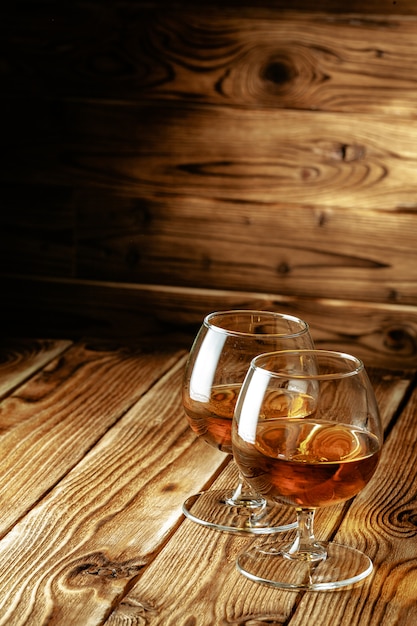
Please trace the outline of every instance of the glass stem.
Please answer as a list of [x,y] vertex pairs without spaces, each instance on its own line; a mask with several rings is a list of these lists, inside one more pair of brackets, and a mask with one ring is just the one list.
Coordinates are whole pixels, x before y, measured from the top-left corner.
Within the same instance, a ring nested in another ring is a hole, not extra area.
[[314,521],[315,509],[307,509],[299,508],[297,511],[297,519],[298,525],[296,537],[293,543],[288,546],[284,551],[285,556],[291,559],[295,559],[313,562],[324,560],[327,555],[326,548],[316,540],[314,533]]
[[264,507],[266,502],[264,498],[255,492],[247,483],[241,473],[239,471],[239,476],[238,483],[230,497],[228,498],[227,503],[232,506],[239,506],[249,508],[257,508]]

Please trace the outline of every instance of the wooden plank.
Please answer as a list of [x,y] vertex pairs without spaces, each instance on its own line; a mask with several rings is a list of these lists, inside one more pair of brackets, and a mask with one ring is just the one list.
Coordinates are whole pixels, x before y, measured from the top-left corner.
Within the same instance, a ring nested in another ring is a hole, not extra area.
[[[2,38],[5,42],[5,60],[14,71],[4,72],[5,97],[28,94],[45,98],[95,98],[128,101],[151,98],[243,106],[375,112],[414,117],[414,94],[416,79],[416,38],[415,7],[402,1],[388,7],[380,2],[366,10],[366,3],[358,2],[321,13],[310,2],[307,10],[291,11],[293,3],[282,6],[270,2],[244,7],[240,2],[225,12],[223,5],[188,6],[182,11],[170,6],[163,11],[135,2],[104,6],[96,1],[86,5],[75,1],[71,7],[54,5],[54,19],[50,20],[51,6],[44,2],[32,3],[29,8],[16,5],[14,14],[11,6],[2,23]],[[353,14],[360,6],[360,15]]]
[[[50,198],[40,212],[31,204],[25,207],[25,193],[11,185],[5,195],[13,198],[8,219],[3,220],[6,243],[0,250],[0,260],[15,273],[135,283],[150,283],[273,293],[314,297],[330,297],[407,304],[417,304],[417,263],[413,263],[417,230],[417,212],[411,208],[401,207],[388,211],[377,209],[308,206],[279,202],[256,202],[250,203],[173,195],[168,199],[123,197],[98,190],[78,192],[77,204],[81,217],[78,226],[74,223],[72,230],[66,223],[65,213],[76,210],[75,203],[67,207],[61,220],[48,221],[48,229],[43,224],[47,215],[57,213],[56,193],[47,194],[44,187],[33,186],[32,195],[41,206],[43,194]],[[70,237],[78,244],[69,244]],[[28,225],[19,229],[17,223]],[[47,245],[52,238],[55,245]]]
[[[99,203],[97,194],[86,194],[83,199],[83,222],[78,232],[78,277],[120,281],[226,289],[318,297],[329,297],[409,304],[417,304],[417,264],[412,261],[416,254],[417,212],[400,207],[383,213],[380,208],[365,209],[364,202],[358,207],[354,201],[348,211],[345,207],[306,206],[280,202],[229,202],[214,198],[174,196],[168,199],[155,198],[137,206],[133,199],[108,198]],[[111,218],[103,222],[101,218],[104,205]]]
[[[236,572],[235,563],[236,555],[249,544],[251,540],[233,537],[225,533],[217,533],[203,528],[186,520],[156,559],[144,572],[136,584],[105,623],[109,626],[142,620],[152,626],[173,626],[179,623],[197,624],[203,626],[225,623],[256,623],[293,624],[291,617],[300,599],[295,593],[274,590],[252,583]],[[377,372],[370,372],[378,399],[384,408],[383,419],[385,427],[389,425],[410,383],[410,376],[400,374],[384,376]],[[384,533],[384,522],[379,519],[373,494],[382,474],[389,474],[382,464],[379,475],[362,493],[360,519],[368,519],[372,514],[372,524]],[[347,592],[322,593],[323,601],[320,615],[333,616],[328,622],[348,626],[349,620],[344,621],[337,610],[344,604]],[[340,522],[341,506],[317,512],[317,536],[322,539],[330,537]],[[342,537],[345,541],[353,545],[362,543],[355,534]],[[180,588],[177,583],[177,573],[180,569],[187,574]],[[366,544],[366,549],[374,556],[378,543]],[[389,598],[381,598],[380,605],[388,608]],[[409,465],[406,474],[412,475],[412,464],[408,458]],[[315,620],[307,623],[320,623],[321,617],[316,613]],[[379,622],[363,620],[361,625]],[[318,594],[312,594],[312,607]],[[410,434],[406,441],[411,441],[414,435]],[[416,433],[415,423],[410,430]],[[349,527],[350,513],[345,526]],[[226,479],[222,475],[218,484]],[[404,539],[398,539],[399,546]]]
[[[343,111],[349,113],[368,112],[414,118],[414,91],[417,78],[415,66],[417,22],[409,17],[368,15],[354,16],[351,10],[340,16],[252,7],[245,11],[240,7],[235,11],[209,11],[205,8],[189,10],[178,19],[178,13],[142,19],[147,25],[142,39],[147,42],[147,50],[127,49],[128,58],[143,60],[139,86],[141,99],[162,99],[255,108],[263,107],[329,111]],[[124,40],[129,48],[139,41],[133,38]],[[139,28],[134,19],[130,28]]]
[[[52,336],[70,336],[75,338],[83,335],[120,338],[125,340],[140,337],[155,345],[167,343],[188,349],[205,315],[213,310],[244,308],[279,311],[297,315],[309,322],[316,344],[320,347],[345,350],[363,358],[367,365],[378,365],[391,369],[414,368],[417,364],[417,307],[395,304],[384,304],[323,298],[299,298],[252,292],[227,291],[113,283],[103,283],[91,281],[29,280],[15,277],[4,281],[4,293],[8,293],[7,304],[0,311],[4,324],[35,336],[47,332]],[[25,319],[20,317],[25,310]]]
[[[95,358],[90,354],[84,368],[80,362],[78,369],[84,382],[74,378],[71,388],[76,386],[80,395],[79,443],[88,440],[90,430],[97,430],[106,420],[114,395],[120,399],[129,396],[131,408],[86,455],[0,542],[0,595],[2,599],[1,624],[37,626],[41,623],[97,625],[103,622],[116,602],[147,563],[166,541],[181,519],[181,505],[186,496],[203,487],[223,464],[225,455],[196,439],[185,418],[180,400],[183,359],[172,365],[179,355],[165,356],[165,366],[172,368],[132,407],[133,393],[127,389],[127,380],[139,387],[141,376],[149,382],[162,367],[155,357],[129,359],[128,368],[122,367],[117,373],[109,355]],[[68,429],[61,419],[60,433],[63,437]],[[89,389],[88,403],[82,392],[85,386]],[[68,396],[68,385],[63,385],[63,393]],[[67,443],[65,453],[70,453],[72,446]],[[59,407],[59,399],[55,397],[53,406]],[[52,455],[52,470],[57,463]],[[100,409],[100,417],[96,413],[95,407]]]
[[48,363],[42,370],[4,400],[1,405],[0,428],[1,432],[0,445],[1,466],[0,485],[0,498],[2,513],[0,521],[0,536],[4,535],[12,526],[21,517],[82,459],[84,455],[129,408],[180,358],[184,351],[145,350],[132,342],[129,349],[96,341],[77,345]]
[[[415,188],[413,179],[417,158],[415,143],[417,125],[412,121],[392,116],[379,116],[362,113],[350,115],[312,111],[281,110],[264,108],[245,109],[184,104],[179,107],[168,107],[162,103],[126,106],[114,103],[103,106],[96,102],[63,103],[65,122],[51,118],[42,101],[33,101],[31,111],[25,113],[27,125],[19,131],[25,146],[17,155],[19,170],[10,162],[5,163],[2,175],[11,182],[22,180],[36,183],[117,190],[118,194],[139,197],[179,195],[240,202],[302,204],[330,209],[337,207],[352,208],[415,209]],[[47,143],[38,136],[42,120],[47,121],[53,135]],[[18,148],[19,140],[11,124],[10,129]]]
[[72,342],[68,340],[33,340],[9,339],[0,341],[0,398],[2,398],[14,389],[57,356],[69,348]]

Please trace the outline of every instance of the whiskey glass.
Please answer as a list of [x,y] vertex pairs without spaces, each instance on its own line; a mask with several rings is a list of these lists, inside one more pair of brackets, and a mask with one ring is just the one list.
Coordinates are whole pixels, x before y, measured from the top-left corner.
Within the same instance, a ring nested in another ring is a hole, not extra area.
[[234,458],[247,482],[264,497],[293,506],[296,510],[298,523],[296,535],[292,541],[273,541],[268,545],[254,546],[237,557],[237,569],[251,580],[284,589],[330,590],[351,585],[366,578],[374,569],[371,560],[359,550],[336,543],[319,541],[315,538],[313,523],[316,509],[347,501],[357,494],[367,485],[375,471],[380,457],[383,436],[380,418],[374,392],[362,362],[354,356],[339,352],[322,350],[296,350],[260,355],[253,359],[239,395],[233,421],[232,438]]
[[[191,348],[184,374],[183,387],[183,406],[191,429],[206,442],[227,454],[232,454],[231,429],[234,409],[239,392],[252,358],[258,354],[288,348],[313,348],[313,342],[306,322],[294,316],[275,312],[248,310],[233,310],[209,313],[205,318]],[[210,489],[191,496],[183,503],[183,512],[191,520],[217,530],[244,533],[273,533],[295,527],[294,517],[289,506],[285,515],[284,508],[270,503],[258,494],[240,477],[238,483],[233,488],[222,490]],[[277,522],[277,518],[285,518],[285,523]]]

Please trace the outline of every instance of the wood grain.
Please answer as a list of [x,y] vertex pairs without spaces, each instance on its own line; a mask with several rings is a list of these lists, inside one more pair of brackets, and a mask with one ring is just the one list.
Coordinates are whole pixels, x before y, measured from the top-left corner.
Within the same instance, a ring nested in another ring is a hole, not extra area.
[[[145,360],[141,349],[122,350],[95,342],[89,345],[81,344],[68,350],[65,354],[58,355],[39,372],[8,396],[1,405],[0,424],[0,447],[2,460],[0,478],[0,498],[2,513],[0,523],[0,536],[4,535],[28,510],[82,459],[84,455],[106,432],[183,353],[179,351],[167,359],[166,353],[148,353]],[[91,390],[96,387],[102,390],[89,401]],[[40,351],[39,360],[44,356]],[[89,408],[84,405],[90,401]]]
[[[51,624],[95,625],[104,621],[112,606],[177,527],[181,518],[181,505],[186,496],[202,488],[224,463],[225,455],[195,438],[184,417],[180,396],[183,359],[178,360],[178,353],[165,354],[164,368],[160,356],[102,353],[95,356],[81,351],[77,360],[75,351],[68,366],[75,369],[70,379],[62,367],[54,376],[62,379],[59,390],[49,394],[48,406],[43,407],[44,425],[49,427],[44,446],[49,442],[49,454],[42,459],[32,451],[31,458],[37,465],[31,464],[30,472],[38,479],[48,470],[51,489],[37,505],[32,493],[32,508],[0,542],[0,559],[3,565],[0,572],[1,624],[36,626],[47,621]],[[66,443],[60,446],[66,458],[59,459],[54,449],[55,441],[66,436]],[[56,474],[64,464],[67,472],[55,487]],[[56,435],[50,424],[59,413],[60,428]],[[27,467],[25,475],[27,490],[31,479]],[[76,467],[73,450],[75,445],[79,451]],[[7,492],[12,497],[13,483],[9,482]],[[45,390],[34,381],[31,389]],[[67,398],[64,410],[60,396]],[[163,377],[163,372],[170,366],[172,370]],[[119,422],[113,417],[117,409]],[[24,459],[20,445],[20,459]],[[30,388],[23,394],[29,396]]]
[[[116,337],[123,341],[140,338],[150,346],[167,344],[188,350],[205,315],[212,311],[235,308],[270,310],[297,315],[308,322],[317,346],[351,352],[364,359],[366,365],[379,365],[391,369],[415,368],[417,363],[417,315],[413,306],[364,302],[351,300],[320,298],[300,298],[253,292],[227,291],[86,281],[34,280],[10,278],[12,295],[8,299],[8,309],[0,310],[4,323],[26,332],[28,336],[47,333],[58,338],[63,333],[74,338],[86,333],[91,336]],[[34,313],[22,326],[20,315],[29,305]]]
[[[352,208],[317,206],[318,195],[311,189],[311,205],[305,206],[278,201],[250,202],[245,203],[212,198],[172,196],[168,208],[165,200],[150,198],[148,202],[137,205],[131,200],[122,201],[113,212],[114,221],[100,222],[102,204],[85,201],[85,221],[79,233],[77,277],[130,282],[224,289],[329,298],[333,297],[417,305],[417,269],[410,261],[415,253],[416,213],[399,207],[383,212],[380,207],[364,209],[365,202],[352,203]],[[219,194],[218,182],[212,186]],[[337,191],[332,196],[336,204]]]
[[[7,44],[4,53],[9,72],[5,73],[5,93],[9,95],[30,93],[32,97],[70,99],[76,98],[123,100],[126,104],[138,99],[155,99],[255,107],[290,108],[353,112],[377,112],[414,118],[414,92],[416,80],[416,17],[401,17],[398,6],[391,4],[388,14],[380,9],[368,15],[363,2],[361,14],[355,17],[353,6],[342,12],[311,12],[311,5],[302,11],[287,11],[294,3],[283,7],[270,2],[244,7],[239,3],[225,12],[222,7],[188,5],[184,11],[168,6],[163,11],[135,2],[127,2],[114,6],[91,2],[88,6],[74,1],[71,8],[55,6],[52,19],[49,3],[37,2],[23,13],[20,6],[4,20],[2,34]],[[410,0],[406,6],[416,15]],[[405,2],[397,2],[405,12]]]
[[[25,176],[27,182],[118,190],[123,195],[169,194],[251,202],[283,202],[313,206],[354,208],[409,209],[416,208],[412,173],[415,169],[416,155],[413,122],[393,116],[375,116],[362,113],[348,116],[332,113],[288,110],[244,109],[190,105],[171,107],[161,104],[124,106],[115,102],[104,107],[97,103],[65,103],[62,120],[53,120],[42,102],[34,102],[26,122],[34,124],[25,129],[25,150],[18,155],[20,168],[5,163],[4,175],[14,182]],[[54,144],[40,145],[36,125],[47,118],[57,136]]]
[[[26,274],[29,259],[31,274],[88,280],[175,285],[260,292],[317,297],[331,297],[416,305],[417,266],[412,262],[415,253],[416,213],[411,207],[397,207],[390,210],[335,207],[322,207],[313,204],[304,206],[279,201],[243,203],[215,198],[201,198],[172,195],[169,201],[150,195],[139,200],[132,196],[125,198],[109,193],[89,191],[78,194],[81,216],[78,231],[75,227],[71,234],[78,239],[70,267],[64,269],[62,260],[68,253],[68,245],[60,241],[61,224],[51,225],[46,236],[41,226],[42,218],[32,206],[20,211],[20,218],[34,225],[34,230],[27,231],[28,245],[24,256],[20,253],[23,235],[10,234],[1,254],[7,267],[15,274]],[[52,214],[55,209],[54,194],[49,207]],[[55,245],[46,247],[49,238],[55,239]],[[10,194],[16,195],[12,186]]]
[[[188,110],[188,115],[172,113],[157,124],[157,109],[142,111],[139,119],[117,107],[109,107],[104,111],[94,106],[84,107],[83,124],[89,125],[93,149],[81,149],[85,130],[72,128],[72,146],[79,135],[79,147],[70,147],[64,138],[53,161],[44,161],[28,149],[25,154],[35,178],[69,186],[76,177],[80,186],[88,178],[90,185],[127,195],[131,200],[120,203],[117,196],[102,203],[103,192],[79,195],[81,221],[72,235],[77,240],[70,276],[83,279],[162,284],[267,292],[292,295],[362,299],[383,302],[395,301],[415,305],[417,277],[414,259],[416,228],[414,173],[417,162],[416,144],[409,123],[356,116],[348,121],[334,114],[309,114],[292,111],[266,112]],[[53,260],[65,256],[65,248],[50,248],[50,263],[36,261],[44,239],[42,232],[34,250],[34,264],[27,265],[32,255],[28,249],[24,269],[18,240],[11,229],[10,241],[4,252],[11,264],[26,273],[60,274]],[[104,129],[119,128],[119,137],[106,140]],[[352,147],[354,157],[344,158],[346,145]],[[217,124],[219,139],[210,141]],[[73,152],[68,167],[64,153]],[[123,115],[125,129],[120,132]]]
[[68,340],[25,340],[9,339],[0,341],[0,398],[2,398],[14,389],[53,359],[70,347],[72,342]]

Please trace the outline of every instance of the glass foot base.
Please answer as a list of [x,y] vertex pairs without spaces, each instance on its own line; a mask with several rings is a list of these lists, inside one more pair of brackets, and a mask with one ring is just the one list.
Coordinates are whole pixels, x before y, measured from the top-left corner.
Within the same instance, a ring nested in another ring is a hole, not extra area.
[[331,590],[352,585],[361,581],[371,574],[373,569],[372,561],[364,554],[358,550],[335,543],[321,542],[321,546],[325,547],[327,554],[325,560],[311,561],[300,558],[292,558],[282,551],[288,548],[288,543],[282,544],[271,544],[267,547],[256,547],[238,556],[237,561],[237,569],[248,578],[256,582],[288,590]]
[[184,503],[182,508],[185,516],[195,522],[213,529],[228,532],[255,534],[267,534],[288,531],[297,527],[297,523],[294,519],[294,508],[264,503],[260,506],[252,501],[243,499],[239,504],[233,504],[231,500],[233,491],[211,490],[190,496]]

